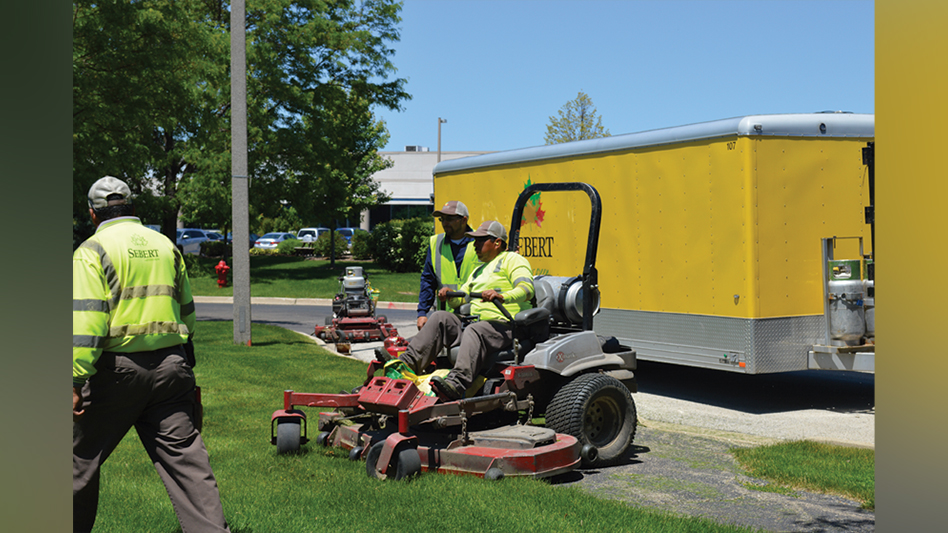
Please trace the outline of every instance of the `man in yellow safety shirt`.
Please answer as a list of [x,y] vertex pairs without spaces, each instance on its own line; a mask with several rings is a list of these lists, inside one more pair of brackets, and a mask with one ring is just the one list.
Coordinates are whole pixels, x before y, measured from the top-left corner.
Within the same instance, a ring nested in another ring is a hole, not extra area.
[[[469,325],[462,331],[462,322],[453,312],[437,311],[430,316],[427,324],[411,341],[400,357],[416,374],[420,374],[444,348],[460,343],[457,361],[446,377],[435,376],[431,380],[432,388],[442,400],[449,401],[464,397],[477,375],[483,371],[488,354],[507,348],[513,344],[513,327],[493,302],[498,299],[512,316],[522,310],[532,308],[530,301],[535,293],[531,266],[527,260],[519,254],[506,251],[508,235],[501,222],[489,220],[480,225],[477,230],[465,234],[474,238],[474,245],[478,258],[483,262],[460,288],[464,293],[480,292],[482,297],[471,302],[471,314],[479,317],[478,321]],[[438,299],[453,307],[459,307],[465,300],[458,298],[448,299],[449,287],[442,287],[438,293]]]
[[469,214],[467,207],[461,201],[449,201],[440,210],[434,211],[433,215],[439,218],[445,232],[431,237],[424,267],[421,275],[416,325],[419,330],[426,324],[428,311],[435,305],[437,292],[443,287],[448,287],[452,291],[457,290],[458,286],[465,281],[480,263],[473,247],[473,239],[465,234],[472,229],[468,226]]
[[[129,187],[122,181],[107,175],[94,183],[87,196],[96,233],[77,248],[73,257],[73,410],[74,422],[73,475],[73,500],[74,532],[92,530],[97,512],[101,465],[133,425],[166,487],[183,531],[229,532],[223,513],[217,483],[210,466],[208,454],[195,422],[195,386],[193,349],[190,341],[197,318],[183,256],[167,237],[143,226],[134,214]],[[146,530],[146,524],[128,524],[129,530]]]

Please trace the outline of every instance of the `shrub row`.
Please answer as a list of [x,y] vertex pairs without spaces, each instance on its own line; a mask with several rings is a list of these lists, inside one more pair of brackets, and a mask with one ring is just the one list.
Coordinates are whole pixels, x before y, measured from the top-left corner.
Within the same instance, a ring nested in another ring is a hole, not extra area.
[[434,231],[434,220],[428,216],[404,220],[395,220],[377,225],[373,230],[371,236],[371,252],[377,264],[383,268],[396,272],[419,272],[423,267],[429,245],[429,240]]
[[[423,267],[429,245],[429,240],[435,229],[434,220],[429,217],[419,217],[405,220],[394,220],[377,225],[371,233],[358,231],[353,235],[351,249],[344,237],[338,233],[334,233],[335,256],[338,258],[350,253],[354,259],[363,260],[373,259],[381,267],[394,272],[419,272]],[[276,249],[250,248],[250,255],[269,255],[274,254],[293,255],[296,248],[305,245],[301,240],[289,239],[278,244]],[[209,241],[201,244],[201,257],[232,257],[232,245],[218,241]],[[314,255],[321,257],[329,257],[329,233],[324,233],[312,244]],[[194,263],[185,255],[189,267]]]

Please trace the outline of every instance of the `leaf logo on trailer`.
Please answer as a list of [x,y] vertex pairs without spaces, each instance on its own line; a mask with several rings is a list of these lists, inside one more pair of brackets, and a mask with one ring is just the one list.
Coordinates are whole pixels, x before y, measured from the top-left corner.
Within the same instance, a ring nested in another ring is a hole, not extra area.
[[[520,248],[519,252],[525,257],[552,257],[553,237],[521,237],[520,242]],[[541,229],[546,212],[542,209],[541,192],[535,192],[524,206],[520,225],[522,227],[534,223]],[[524,185],[524,190],[532,184],[531,180],[528,175],[528,180]]]
[[[542,227],[542,223],[546,212],[542,210],[541,193],[537,192],[531,196],[529,202],[523,207],[523,213],[520,225],[521,227],[534,222],[538,228]],[[529,175],[528,180],[524,185],[524,190],[532,184]]]

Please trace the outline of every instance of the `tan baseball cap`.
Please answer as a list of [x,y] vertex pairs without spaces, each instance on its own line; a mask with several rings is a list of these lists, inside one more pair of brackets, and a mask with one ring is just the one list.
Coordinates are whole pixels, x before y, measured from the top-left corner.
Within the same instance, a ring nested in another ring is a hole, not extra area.
[[466,235],[473,237],[480,237],[489,236],[507,242],[508,238],[507,233],[503,225],[497,221],[489,220],[482,223],[477,229],[472,232],[467,232]]
[[[131,192],[126,183],[112,176],[105,176],[96,181],[89,190],[88,197],[88,201],[91,208],[95,210],[99,210],[109,206],[116,205],[131,204]],[[114,198],[109,201],[108,196],[117,194],[122,198]]]
[[466,205],[459,201],[449,201],[439,210],[433,211],[433,216],[439,217],[443,215],[452,216],[454,215],[464,217],[469,217],[469,213]]

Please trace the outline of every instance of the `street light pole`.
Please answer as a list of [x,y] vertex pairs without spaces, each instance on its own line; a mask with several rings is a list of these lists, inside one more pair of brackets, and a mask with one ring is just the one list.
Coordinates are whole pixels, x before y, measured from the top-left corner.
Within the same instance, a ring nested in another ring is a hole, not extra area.
[[438,151],[437,162],[441,162],[441,124],[448,121],[439,117],[438,120]]
[[233,282],[234,344],[251,345],[251,308],[249,243],[249,198],[247,149],[246,72],[246,7],[245,0],[233,0],[231,7],[231,118],[232,150],[232,220]]

